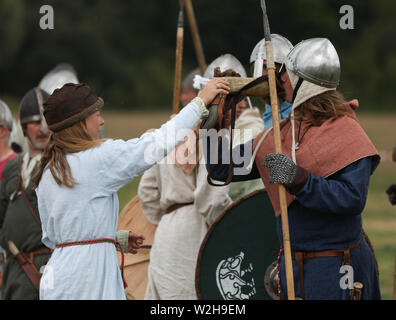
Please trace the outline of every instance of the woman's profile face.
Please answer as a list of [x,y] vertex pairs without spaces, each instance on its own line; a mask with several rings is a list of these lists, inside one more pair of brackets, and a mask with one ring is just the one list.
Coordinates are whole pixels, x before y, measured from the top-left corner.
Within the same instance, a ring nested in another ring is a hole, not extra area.
[[85,119],[86,126],[89,133],[94,140],[99,139],[100,129],[102,128],[100,127],[104,125],[104,120],[101,115],[100,112],[101,111],[97,111],[95,112]]

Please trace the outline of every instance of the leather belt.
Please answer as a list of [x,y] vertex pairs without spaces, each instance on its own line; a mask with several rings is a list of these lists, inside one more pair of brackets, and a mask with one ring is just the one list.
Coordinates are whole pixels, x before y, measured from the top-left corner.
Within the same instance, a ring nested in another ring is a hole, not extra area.
[[194,204],[194,202],[189,202],[191,203],[179,203],[172,205],[168,208],[166,209],[165,213],[168,214],[182,207]]
[[41,255],[48,254],[52,254],[53,250],[52,250],[48,248],[45,248],[31,252],[29,252],[25,253],[32,262],[33,262],[35,257]]
[[351,265],[350,253],[359,246],[361,240],[360,240],[345,250],[329,250],[312,252],[296,251],[292,251],[291,254],[296,261],[298,265],[300,283],[302,298],[305,299],[304,280],[304,273],[303,268],[304,260],[309,259],[323,257],[344,257],[343,264],[347,265]]
[[33,285],[38,291],[40,282],[41,274],[34,263],[34,257],[40,255],[47,254],[51,254],[53,251],[47,248],[41,249],[31,252],[24,253],[24,252],[19,251],[15,246],[16,252],[11,251],[13,257],[21,267]]
[[102,243],[110,243],[114,244],[116,248],[118,247],[120,248],[121,258],[121,264],[120,268],[123,281],[124,287],[127,288],[127,284],[124,277],[124,254],[123,249],[121,245],[118,241],[115,240],[110,238],[98,238],[100,239],[75,241],[71,242],[60,243],[56,245],[56,248],[62,248],[72,246],[84,245],[88,245]]

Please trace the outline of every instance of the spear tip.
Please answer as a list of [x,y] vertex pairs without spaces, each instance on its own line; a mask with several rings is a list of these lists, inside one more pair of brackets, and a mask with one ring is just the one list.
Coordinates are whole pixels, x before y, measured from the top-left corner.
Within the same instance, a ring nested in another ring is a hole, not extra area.
[[261,6],[264,14],[268,14],[267,13],[266,3],[265,0],[261,0]]
[[265,40],[268,41],[266,42],[271,41],[271,35],[269,23],[269,19],[268,18],[266,5],[265,0],[261,0],[261,6],[263,13],[264,32]]

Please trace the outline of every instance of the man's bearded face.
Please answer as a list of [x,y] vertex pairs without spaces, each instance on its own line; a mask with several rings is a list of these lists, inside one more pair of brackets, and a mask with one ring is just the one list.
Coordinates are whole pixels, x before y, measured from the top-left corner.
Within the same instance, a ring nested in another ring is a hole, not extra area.
[[49,134],[45,133],[42,127],[41,121],[37,121],[33,122],[27,123],[26,128],[26,135],[28,138],[28,140],[32,147],[37,150],[43,150],[48,140]]

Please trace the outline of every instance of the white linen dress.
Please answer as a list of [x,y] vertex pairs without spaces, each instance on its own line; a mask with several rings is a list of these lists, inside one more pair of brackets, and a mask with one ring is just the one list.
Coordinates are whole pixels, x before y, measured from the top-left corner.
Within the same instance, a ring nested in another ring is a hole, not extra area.
[[75,241],[109,238],[115,239],[118,221],[119,207],[117,192],[120,188],[164,157],[164,155],[182,141],[187,130],[193,128],[201,118],[201,109],[194,100],[175,117],[159,129],[128,141],[118,140],[108,140],[97,147],[81,152],[67,155],[73,178],[79,183],[71,189],[63,186],[58,186],[47,167],[36,190],[40,216],[42,223],[42,242],[54,251],[44,271],[40,285],[40,299],[85,299],[104,299],[109,300],[126,298],[114,243],[103,243],[56,248],[56,244]]

